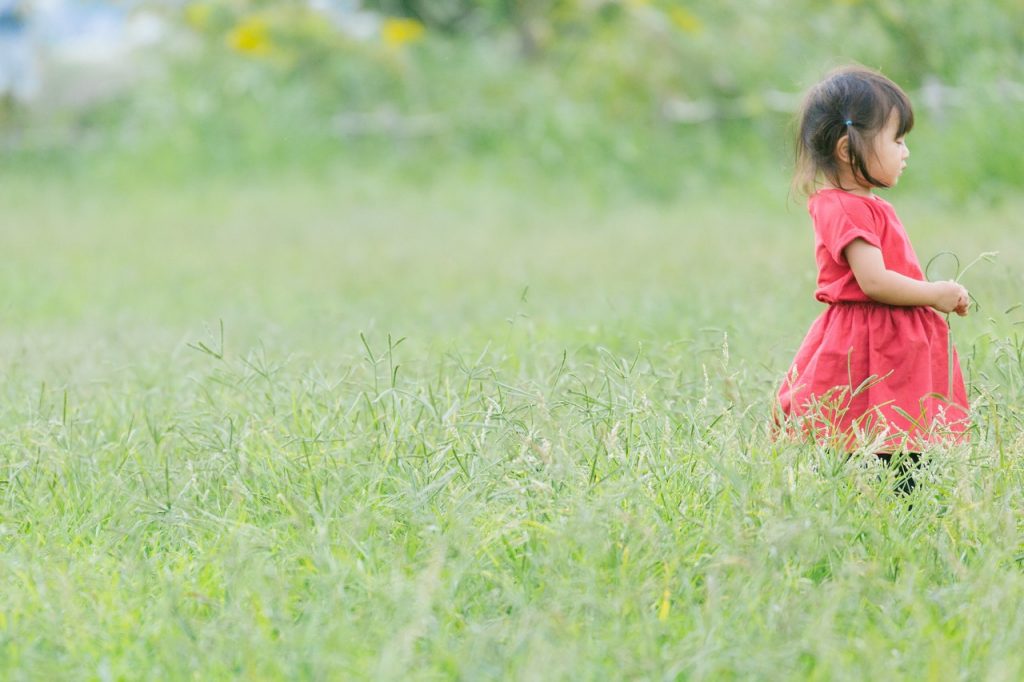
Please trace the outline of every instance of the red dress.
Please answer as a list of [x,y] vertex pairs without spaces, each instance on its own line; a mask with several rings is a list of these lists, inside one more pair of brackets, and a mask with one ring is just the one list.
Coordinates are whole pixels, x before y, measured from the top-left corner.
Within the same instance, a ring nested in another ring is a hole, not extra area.
[[874,195],[865,197],[834,189],[820,190],[809,199],[808,208],[813,220],[818,278],[817,299],[829,305],[809,329],[778,395],[782,412],[815,436],[819,442],[840,451],[850,451],[859,445],[872,447],[875,452],[918,451],[930,443],[961,440],[967,427],[967,395],[957,356],[949,342],[948,324],[933,308],[892,306],[874,302],[861,290],[842,252],[857,237],[880,249],[887,269],[918,280],[926,279],[909,240],[890,203]]

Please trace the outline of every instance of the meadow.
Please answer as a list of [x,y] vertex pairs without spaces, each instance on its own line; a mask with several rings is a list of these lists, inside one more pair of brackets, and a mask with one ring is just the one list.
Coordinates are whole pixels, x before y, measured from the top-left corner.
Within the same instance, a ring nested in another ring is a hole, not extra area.
[[969,378],[974,424],[970,445],[933,451],[911,503],[893,494],[891,476],[862,456],[842,463],[810,444],[774,438],[769,427],[773,392],[817,311],[809,222],[801,203],[786,203],[785,177],[764,193],[725,189],[661,201],[597,194],[567,182],[508,182],[462,168],[414,184],[350,169],[251,178],[111,185],[88,177],[7,173],[0,184],[2,267],[0,275],[0,677],[7,679],[850,679],[1018,680],[1024,675],[1022,490],[1024,425],[1020,196],[976,204],[942,201],[919,185],[890,191],[922,260],[949,249],[965,264],[982,252],[1000,252],[964,276],[980,308],[951,324]]

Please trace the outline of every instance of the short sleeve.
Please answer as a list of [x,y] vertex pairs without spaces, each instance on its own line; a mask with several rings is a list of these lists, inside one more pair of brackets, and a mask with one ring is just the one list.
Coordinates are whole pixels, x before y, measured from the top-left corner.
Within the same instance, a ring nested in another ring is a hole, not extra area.
[[814,223],[821,243],[836,263],[844,263],[843,250],[852,242],[858,238],[877,248],[881,248],[881,237],[880,233],[883,224],[869,206],[864,201],[843,196],[838,192],[831,192],[828,200],[815,207]]

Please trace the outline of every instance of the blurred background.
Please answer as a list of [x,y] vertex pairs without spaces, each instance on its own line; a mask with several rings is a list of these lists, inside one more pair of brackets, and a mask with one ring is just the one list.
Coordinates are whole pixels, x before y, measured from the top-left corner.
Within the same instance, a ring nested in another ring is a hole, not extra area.
[[917,108],[918,126],[910,141],[914,157],[905,183],[957,202],[974,197],[990,202],[1021,186],[1020,141],[1024,135],[1024,5],[1019,1],[769,0],[222,0],[196,1],[0,0],[0,174],[85,175],[116,183],[173,182],[294,172],[315,174],[338,166],[381,175],[385,182],[427,184],[444,175],[499,182],[579,186],[600,196],[627,195],[662,201],[727,186],[768,196],[785,190],[790,164],[791,119],[802,91],[832,66],[854,61],[880,69],[907,89]]
[[[858,679],[958,669],[964,679],[1018,679],[1020,610],[1002,607],[1024,596],[1018,519],[1024,427],[1024,208],[1021,155],[1024,125],[1024,1],[950,0],[0,0],[0,679],[105,679],[398,679],[408,669],[419,679],[733,678]],[[793,114],[803,91],[832,67],[853,61],[880,69],[907,89],[917,109],[908,170],[890,196],[932,278],[965,277],[977,305],[970,317],[950,319],[976,416],[974,444],[931,468],[920,503],[900,514],[874,470],[839,466],[808,448],[777,444],[773,400],[806,329],[820,312],[810,222],[799,201],[788,202]]]

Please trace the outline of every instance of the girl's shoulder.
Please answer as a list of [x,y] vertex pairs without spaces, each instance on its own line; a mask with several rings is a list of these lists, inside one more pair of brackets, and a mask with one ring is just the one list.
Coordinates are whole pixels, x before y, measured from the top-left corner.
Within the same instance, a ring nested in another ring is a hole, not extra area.
[[872,193],[865,195],[853,193],[843,189],[825,187],[818,190],[809,196],[808,202],[813,203],[850,205],[879,206],[891,206],[888,202],[879,195]]
[[823,188],[811,195],[808,200],[808,210],[814,218],[825,218],[833,216],[846,216],[858,222],[865,221],[884,221],[889,214],[893,213],[893,208],[888,202],[875,194],[865,195],[854,194],[844,190],[832,188]]

